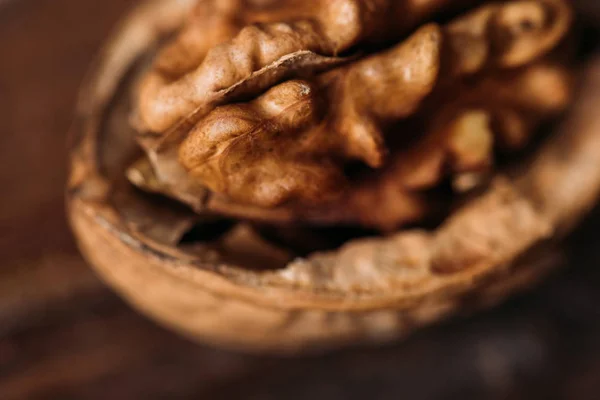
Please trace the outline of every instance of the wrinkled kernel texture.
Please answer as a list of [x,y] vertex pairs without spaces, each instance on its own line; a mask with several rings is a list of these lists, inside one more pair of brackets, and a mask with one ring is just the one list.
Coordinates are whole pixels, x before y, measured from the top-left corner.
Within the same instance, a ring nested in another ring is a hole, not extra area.
[[[539,124],[563,110],[570,98],[569,71],[552,60],[551,51],[560,43],[572,21],[566,0],[519,0],[481,4],[444,25],[426,22],[435,13],[478,2],[438,0],[289,0],[285,1],[201,0],[178,36],[160,52],[155,62],[140,84],[135,120],[139,131],[158,133],[156,142],[144,145],[157,176],[171,187],[203,186],[225,202],[218,209],[239,216],[260,214],[264,220],[300,220],[320,224],[357,224],[387,231],[421,219],[440,206],[425,193],[450,177],[457,192],[466,191],[480,184],[493,169],[495,149],[507,152],[524,147]],[[361,178],[347,174],[348,165],[362,164],[369,174]],[[171,195],[186,202],[185,190],[177,190]],[[397,43],[370,54],[373,45]],[[176,174],[169,173],[175,164],[182,170]],[[347,51],[356,56],[340,58]]]

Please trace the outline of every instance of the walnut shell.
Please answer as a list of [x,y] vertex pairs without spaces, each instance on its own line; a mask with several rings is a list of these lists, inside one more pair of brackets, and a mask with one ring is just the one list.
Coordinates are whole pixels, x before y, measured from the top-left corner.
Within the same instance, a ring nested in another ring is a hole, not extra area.
[[594,204],[600,191],[600,120],[593,115],[600,105],[600,61],[585,73],[586,84],[567,120],[528,164],[516,169],[514,174],[494,177],[491,187],[470,199],[435,231],[409,230],[387,237],[351,241],[338,250],[293,260],[288,252],[264,241],[242,224],[223,237],[196,246],[183,246],[178,240],[200,217],[178,206],[133,190],[124,177],[125,169],[138,154],[128,118],[132,108],[130,90],[135,83],[136,71],[146,62],[160,40],[177,29],[195,1],[189,0],[155,0],[138,7],[125,21],[105,49],[82,92],[73,129],[72,166],[67,195],[71,223],[83,253],[99,274],[135,307],[159,321],[199,341],[254,351],[292,351],[337,346],[348,343],[385,341],[402,337],[418,328],[455,314],[494,304],[537,281],[554,264],[544,255]]

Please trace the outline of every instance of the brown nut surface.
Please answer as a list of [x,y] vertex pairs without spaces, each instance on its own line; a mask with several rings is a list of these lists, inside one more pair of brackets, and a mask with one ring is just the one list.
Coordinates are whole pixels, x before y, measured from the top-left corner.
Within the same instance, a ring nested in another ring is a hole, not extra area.
[[[179,89],[161,100],[171,105],[184,101],[196,110],[174,113],[160,106],[162,116],[169,119],[168,130],[154,139],[140,138],[149,155],[149,161],[141,161],[128,173],[136,185],[177,198],[200,212],[208,211],[266,221],[302,221],[324,225],[340,223],[360,225],[388,231],[428,216],[430,206],[422,191],[434,188],[450,175],[459,191],[468,190],[482,181],[483,172],[493,168],[493,148],[516,149],[526,144],[540,123],[561,112],[570,100],[570,74],[561,66],[539,61],[565,36],[571,21],[571,10],[563,0],[501,2],[483,5],[443,25],[427,24],[390,49],[356,59],[342,60],[293,41],[290,48],[275,43],[291,40],[285,34],[273,32],[269,39],[280,52],[266,58],[250,54],[257,49],[254,40],[266,46],[266,39],[244,39],[244,28],[237,37],[213,48],[210,36],[195,47],[197,68],[171,83],[194,91],[205,86],[204,82],[223,78],[218,91],[201,89],[204,98],[187,101]],[[217,7],[206,1],[198,4],[197,12],[177,39],[159,56],[155,66],[145,78],[138,96],[142,116],[145,102],[160,98],[146,90],[155,76],[165,76],[165,51],[188,53],[187,36],[198,24],[198,15],[226,12],[228,22],[234,13],[242,25],[252,21],[284,20],[294,13],[299,21],[309,14],[322,24],[338,6],[350,7],[353,21],[361,27],[354,36],[347,33],[350,25],[328,36],[353,37],[351,41],[333,41],[350,45],[397,37],[417,20],[450,5],[445,2],[390,2],[382,1],[314,2],[308,11],[293,2],[277,2],[277,6],[238,5],[243,11],[235,13],[229,6]],[[210,60],[209,53],[225,49],[231,54],[273,61],[237,67],[225,55]],[[402,12],[403,6],[413,10],[407,23],[400,22],[383,35],[390,13]],[[359,162],[378,171],[358,180],[346,173],[346,166]],[[333,70],[309,77],[277,83],[281,77],[303,76],[314,67]],[[390,142],[421,137],[407,149],[390,148]],[[247,102],[219,105],[234,100],[240,93],[257,95]],[[306,63],[300,62],[293,50],[304,54]],[[378,16],[380,28],[372,27],[374,15]],[[280,55],[285,61],[274,61]]]
[[154,71],[143,82],[140,97],[140,116],[143,126],[154,132],[164,132],[197,108],[203,108],[214,99],[218,92],[250,77],[283,57],[291,56],[300,51],[308,51],[324,57],[335,56],[357,45],[379,43],[395,39],[430,15],[448,6],[456,6],[469,1],[430,0],[420,1],[368,0],[297,0],[275,1],[231,0],[200,0],[197,4],[185,28],[172,45],[166,48],[157,60]]
[[[276,206],[292,199],[299,199],[309,204],[319,201],[319,196],[335,193],[336,186],[346,180],[334,157],[362,160],[373,167],[381,166],[385,155],[382,132],[377,123],[385,119],[410,115],[422,99],[430,92],[438,73],[441,34],[438,28],[432,25],[423,28],[402,45],[373,59],[367,59],[323,76],[315,86],[309,81],[288,81],[278,85],[248,104],[222,106],[215,109],[197,124],[180,147],[179,158],[185,168],[213,191],[224,194],[236,201],[263,206]],[[402,89],[395,98],[389,90],[389,102],[382,101],[386,90],[370,84],[381,81]],[[354,88],[372,87],[370,98]]]
[[[493,304],[538,280],[552,265],[542,255],[592,207],[600,193],[600,128],[596,110],[600,107],[600,61],[595,59],[585,71],[577,99],[562,125],[537,152],[530,163],[521,163],[508,175],[492,170],[492,185],[469,198],[436,229],[411,229],[386,237],[351,240],[341,248],[299,258],[265,241],[243,222],[221,235],[208,221],[199,226],[209,238],[189,245],[179,240],[191,225],[206,217],[134,191],[124,182],[124,171],[139,152],[127,117],[136,106],[130,99],[136,77],[157,41],[178,29],[192,2],[154,0],[131,15],[108,46],[83,90],[76,123],[68,197],[71,221],[83,253],[102,276],[140,310],[198,340],[250,350],[291,351],[365,341],[376,342],[402,337],[418,328],[454,314]],[[563,67],[542,59],[515,71],[485,74],[451,103],[441,95],[429,96],[416,114],[431,107],[450,110],[435,117],[452,133],[443,137],[444,155],[459,172],[479,168],[490,139],[506,141],[505,146],[521,146],[531,132],[526,126],[563,108],[569,92]],[[138,179],[144,184],[151,183],[156,191],[166,190],[152,169]],[[319,75],[312,85],[354,67],[365,59]],[[492,99],[481,96],[480,88],[495,86],[498,96]],[[439,175],[411,181],[414,185],[433,184]],[[290,81],[272,87],[293,89],[304,82]],[[424,136],[435,138],[440,134],[434,122]],[[215,205],[215,197],[201,187],[196,189]],[[404,162],[401,156],[386,166],[393,170]],[[488,136],[471,139],[472,130],[487,132]],[[566,96],[548,97],[545,90],[557,90]],[[530,89],[517,92],[508,89],[511,84]],[[381,174],[381,179],[393,187],[395,182]],[[257,103],[243,102],[242,112]],[[472,102],[484,105],[473,112]],[[182,196],[192,193],[178,188]]]

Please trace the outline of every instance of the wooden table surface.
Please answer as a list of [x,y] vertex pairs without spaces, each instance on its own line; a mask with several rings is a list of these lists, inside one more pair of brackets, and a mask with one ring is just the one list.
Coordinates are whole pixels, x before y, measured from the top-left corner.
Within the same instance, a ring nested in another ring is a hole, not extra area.
[[597,399],[600,395],[600,271],[596,267],[600,262],[599,214],[571,239],[567,269],[533,292],[485,315],[448,323],[415,335],[405,343],[379,348],[349,349],[331,354],[293,359],[242,355],[192,344],[161,328],[132,311],[95,277],[79,256],[65,222],[63,187],[66,176],[66,136],[72,117],[77,90],[92,57],[120,15],[136,1],[128,0],[17,0],[0,3],[0,399],[150,399],[154,398],[351,399],[444,399],[459,396],[466,399],[547,398]]

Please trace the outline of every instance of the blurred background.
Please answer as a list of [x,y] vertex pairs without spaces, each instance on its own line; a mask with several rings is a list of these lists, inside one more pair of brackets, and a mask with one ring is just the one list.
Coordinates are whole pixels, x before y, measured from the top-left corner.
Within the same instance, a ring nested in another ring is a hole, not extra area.
[[[65,221],[63,188],[66,177],[66,140],[79,86],[96,51],[118,19],[136,0],[0,0],[0,399],[152,399],[156,398],[343,399],[599,399],[600,391],[600,212],[596,212],[568,241],[565,267],[538,289],[484,315],[455,320],[416,334],[404,343],[377,348],[357,348],[294,359],[249,356],[195,345],[157,326],[132,311],[95,277],[79,256]],[[589,18],[600,6],[598,0],[587,1]]]

